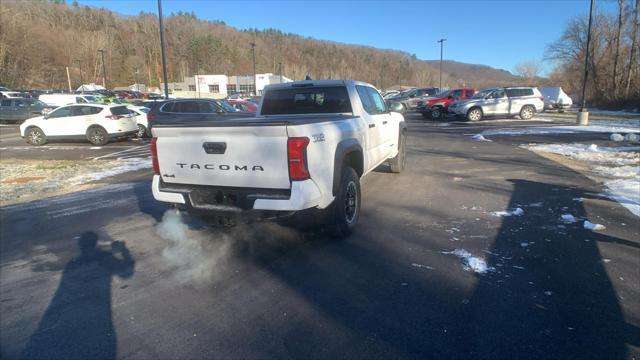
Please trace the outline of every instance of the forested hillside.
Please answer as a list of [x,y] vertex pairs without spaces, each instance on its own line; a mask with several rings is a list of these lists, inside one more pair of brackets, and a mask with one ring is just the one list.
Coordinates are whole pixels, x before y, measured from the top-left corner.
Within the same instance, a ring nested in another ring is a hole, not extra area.
[[[79,83],[79,64],[81,64],[85,81],[100,83],[102,76],[98,49],[105,49],[106,69],[109,87],[130,84],[137,80],[157,87],[161,76],[161,63],[157,17],[155,13],[141,13],[137,16],[122,16],[107,10],[45,1],[27,1],[21,2],[3,1],[1,8],[0,55],[0,85],[15,87],[66,87],[65,67],[69,66],[74,87]],[[347,78],[363,80],[382,88],[398,84],[419,86],[438,85],[438,68],[404,52],[317,40],[275,30],[238,30],[220,22],[199,20],[194,13],[180,13],[168,15],[165,20],[168,63],[168,74],[170,81],[181,81],[183,77],[198,74],[252,74],[250,42],[256,42],[257,72],[276,72],[281,62],[285,76],[300,80],[308,73],[314,78]],[[491,72],[485,77],[459,71],[449,74],[445,65],[443,83],[450,86],[462,85],[481,86],[507,83],[519,79],[507,73],[496,79]]]

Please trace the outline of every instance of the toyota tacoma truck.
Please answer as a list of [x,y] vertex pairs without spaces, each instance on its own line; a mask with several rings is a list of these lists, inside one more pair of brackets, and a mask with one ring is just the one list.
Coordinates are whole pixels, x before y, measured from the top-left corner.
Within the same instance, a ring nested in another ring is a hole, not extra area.
[[304,81],[270,85],[265,88],[263,100],[255,117],[223,118],[212,116],[185,117],[178,113],[157,118],[152,129],[151,149],[154,174],[152,185],[153,196],[160,201],[171,203],[186,211],[234,223],[239,219],[268,218],[307,213],[321,216],[337,236],[346,236],[352,233],[359,219],[361,202],[360,179],[386,161],[393,173],[400,173],[405,165],[406,128],[403,116],[398,111],[401,104],[393,104],[388,108],[379,92],[370,84],[349,80]]

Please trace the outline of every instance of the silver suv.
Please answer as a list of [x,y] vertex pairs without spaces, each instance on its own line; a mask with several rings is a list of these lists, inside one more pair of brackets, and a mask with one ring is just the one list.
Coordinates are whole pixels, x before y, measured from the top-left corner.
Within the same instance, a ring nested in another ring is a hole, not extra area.
[[512,117],[517,115],[522,119],[526,120],[532,118],[536,112],[541,112],[544,108],[544,99],[539,90],[535,87],[507,87],[505,88],[493,88],[480,91],[470,98],[452,103],[449,107],[449,111],[454,113],[458,117],[465,118],[469,121],[478,121],[487,116],[503,116]]

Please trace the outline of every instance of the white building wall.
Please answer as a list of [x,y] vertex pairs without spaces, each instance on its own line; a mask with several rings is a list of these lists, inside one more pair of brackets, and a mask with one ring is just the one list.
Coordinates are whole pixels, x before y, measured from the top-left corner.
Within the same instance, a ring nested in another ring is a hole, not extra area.
[[225,96],[227,95],[227,91],[228,77],[225,75],[195,75],[196,93],[211,93],[209,85],[218,85],[218,90],[217,94]]

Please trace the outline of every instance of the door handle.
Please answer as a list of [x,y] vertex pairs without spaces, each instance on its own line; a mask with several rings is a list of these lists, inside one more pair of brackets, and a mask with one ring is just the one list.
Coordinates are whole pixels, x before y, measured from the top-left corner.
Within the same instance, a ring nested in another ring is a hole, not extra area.
[[369,128],[374,128],[375,126],[375,124],[369,124],[369,126],[368,124]]
[[387,121],[383,121],[383,124],[387,124],[389,122]]

